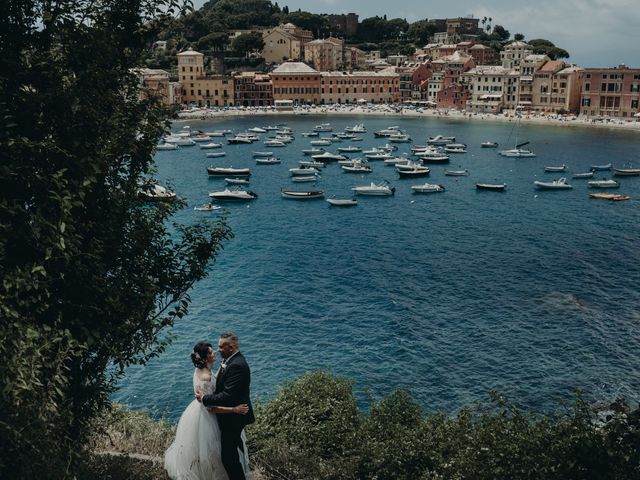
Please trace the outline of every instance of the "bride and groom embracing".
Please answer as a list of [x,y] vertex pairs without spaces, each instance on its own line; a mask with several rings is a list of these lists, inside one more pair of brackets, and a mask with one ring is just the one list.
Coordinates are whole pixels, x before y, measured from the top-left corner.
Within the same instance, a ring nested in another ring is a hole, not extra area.
[[165,469],[173,480],[245,480],[248,473],[248,456],[243,428],[255,420],[249,397],[250,369],[239,349],[238,337],[233,333],[223,333],[218,340],[218,350],[223,360],[216,373],[211,373],[216,356],[211,344],[203,342],[196,344],[190,356],[196,368],[192,379],[196,398],[183,413],[179,421],[176,432],[176,438],[165,454]]

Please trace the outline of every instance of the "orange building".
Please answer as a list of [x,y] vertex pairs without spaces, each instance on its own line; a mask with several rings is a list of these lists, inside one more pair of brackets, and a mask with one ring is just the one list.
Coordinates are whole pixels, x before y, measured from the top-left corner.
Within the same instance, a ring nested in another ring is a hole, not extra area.
[[321,101],[320,91],[321,77],[321,73],[301,62],[285,62],[270,73],[274,101],[279,100],[291,100],[295,103],[300,104],[319,104]]
[[179,81],[182,86],[182,101],[189,104],[194,103],[200,106],[224,106],[233,105],[234,101],[234,82],[232,77],[220,75],[206,75],[204,67],[204,54],[189,49],[176,55],[178,58],[178,71]]
[[367,71],[341,72],[342,71],[321,72],[321,103],[340,103],[349,104],[365,101],[369,103],[397,103],[400,99],[400,75],[391,69],[377,72]]
[[598,116],[632,118],[640,114],[639,104],[640,100],[640,68],[633,69],[623,65],[611,68],[588,68],[583,71],[581,100],[580,107],[580,114],[587,116]]

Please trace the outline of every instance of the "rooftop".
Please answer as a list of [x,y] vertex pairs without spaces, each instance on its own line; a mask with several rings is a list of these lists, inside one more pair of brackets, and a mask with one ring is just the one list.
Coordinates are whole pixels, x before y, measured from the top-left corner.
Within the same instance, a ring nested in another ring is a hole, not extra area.
[[201,53],[193,50],[194,49],[190,48],[185,51],[178,53],[177,56],[203,56],[205,55]]
[[317,71],[306,64],[302,62],[286,62],[275,68],[272,73],[276,74],[291,73],[298,73],[296,74],[305,73],[318,73]]

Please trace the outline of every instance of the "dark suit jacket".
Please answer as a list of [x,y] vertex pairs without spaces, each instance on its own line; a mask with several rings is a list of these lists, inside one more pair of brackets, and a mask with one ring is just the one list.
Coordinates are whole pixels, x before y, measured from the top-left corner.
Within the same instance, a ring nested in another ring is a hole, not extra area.
[[231,407],[242,404],[249,404],[249,411],[246,415],[236,414],[221,414],[217,416],[220,424],[221,428],[230,427],[243,428],[246,424],[253,423],[255,419],[249,395],[250,379],[250,369],[245,359],[239,351],[229,360],[217,379],[215,393],[202,397],[202,403],[207,407],[220,406]]

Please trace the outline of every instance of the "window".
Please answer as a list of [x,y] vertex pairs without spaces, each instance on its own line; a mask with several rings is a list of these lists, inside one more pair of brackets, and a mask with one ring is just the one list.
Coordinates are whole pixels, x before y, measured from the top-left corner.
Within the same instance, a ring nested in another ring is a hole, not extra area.
[[639,102],[636,98],[635,100],[631,100],[631,108],[633,109],[637,109],[638,107]]
[[636,83],[635,83],[630,86],[630,91],[633,92],[639,92],[640,90],[640,84]]
[[589,107],[591,104],[590,98],[583,98],[582,101],[582,106],[585,107]]
[[585,83],[585,91],[590,91],[590,83]]

